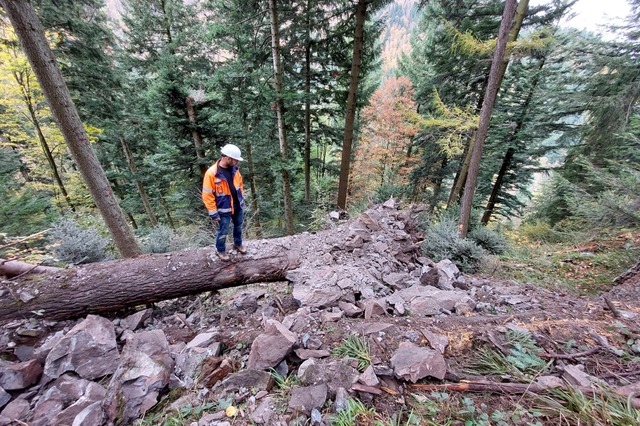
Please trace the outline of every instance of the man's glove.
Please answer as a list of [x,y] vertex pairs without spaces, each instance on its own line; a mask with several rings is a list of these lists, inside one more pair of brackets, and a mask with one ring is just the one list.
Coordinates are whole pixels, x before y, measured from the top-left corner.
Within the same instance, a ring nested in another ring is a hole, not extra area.
[[217,224],[220,220],[219,214],[216,213],[216,214],[209,215],[211,221],[216,227],[217,225]]

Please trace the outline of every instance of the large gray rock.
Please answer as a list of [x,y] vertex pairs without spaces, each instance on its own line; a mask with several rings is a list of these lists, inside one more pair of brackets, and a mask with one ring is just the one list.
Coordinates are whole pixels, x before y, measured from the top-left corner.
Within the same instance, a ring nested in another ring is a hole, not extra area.
[[362,314],[363,310],[351,303],[344,301],[339,301],[338,306],[345,314],[346,316],[351,317],[355,317],[361,314]]
[[92,426],[104,424],[106,417],[101,401],[98,401],[86,407],[79,413],[75,417],[72,426]]
[[308,306],[314,308],[323,308],[335,306],[339,300],[354,302],[353,293],[361,293],[363,298],[374,297],[375,293],[371,289],[385,288],[376,277],[372,275],[373,270],[367,271],[357,267],[347,266],[334,266],[330,268],[296,269],[287,273],[287,280],[294,282],[293,297],[303,306]]
[[75,377],[70,374],[64,374],[50,384],[48,388],[42,395],[33,410],[31,425],[36,426],[59,425],[72,425],[77,415],[90,405],[102,402],[105,396],[106,392],[105,388],[99,384],[85,379]]
[[228,393],[236,392],[242,389],[254,389],[258,391],[264,390],[267,391],[271,389],[273,385],[273,377],[268,372],[257,370],[243,370],[230,375],[224,380],[216,385],[213,390],[217,393],[221,395]]
[[[360,374],[357,369],[350,365],[349,361],[344,358],[339,360],[314,360],[314,362],[309,362],[305,367],[303,373],[299,375],[302,384],[308,386],[322,384],[327,384],[329,395],[333,396],[339,387],[351,389],[352,385],[358,381]],[[307,360],[304,364],[312,360]]]
[[300,308],[295,312],[291,314],[286,316],[282,321],[282,325],[293,332],[298,333],[302,332],[313,327],[317,322],[317,318],[311,315],[311,308],[307,306]]
[[335,285],[329,285],[321,287],[315,287],[307,285],[295,285],[292,294],[295,300],[297,300],[302,306],[306,306],[320,308],[333,306],[340,299],[342,292],[340,288]]
[[457,290],[447,291],[428,286],[415,285],[408,288],[396,292],[396,294],[409,303],[409,309],[413,315],[427,316],[436,315],[444,311],[451,312],[455,311],[456,306],[475,306],[475,304],[466,292]]
[[331,355],[330,351],[326,350],[318,350],[304,349],[300,348],[295,350],[295,354],[301,359],[304,360],[312,358],[325,358]]
[[120,322],[120,326],[124,329],[134,331],[143,325],[144,322],[151,317],[152,313],[152,309],[145,309],[132,314],[125,318]]
[[43,369],[41,363],[34,359],[25,362],[15,363],[11,363],[0,361],[0,387],[6,390],[17,390],[24,389],[38,382],[41,376]]
[[44,365],[47,357],[50,352],[60,341],[64,336],[64,331],[60,330],[54,334],[47,337],[43,344],[39,347],[34,349],[34,356],[40,363]]
[[252,369],[261,370],[274,367],[280,363],[291,351],[296,343],[298,338],[296,334],[290,331],[279,322],[274,320],[268,320],[266,327],[266,332],[256,337],[252,344],[247,365],[247,368]]
[[205,332],[197,335],[191,341],[186,344],[185,350],[188,350],[192,348],[199,347],[205,348],[215,341],[217,334],[214,332]]
[[429,342],[432,348],[443,354],[445,350],[449,343],[449,339],[446,335],[438,334],[434,333],[429,330],[422,330],[422,333]]
[[5,389],[0,388],[0,408],[3,408],[11,399],[11,395],[4,390]]
[[451,260],[447,259],[444,259],[434,265],[438,272],[438,281],[436,285],[439,288],[443,290],[454,290],[454,284],[457,280],[461,273],[455,264]]
[[383,281],[390,287],[395,290],[402,289],[408,287],[410,281],[412,281],[412,277],[407,273],[403,273],[393,272],[383,276]]
[[288,406],[291,411],[298,413],[303,413],[309,416],[314,408],[321,408],[324,404],[326,402],[328,389],[326,384],[319,384],[319,385],[303,387],[299,387],[292,389],[289,404]]
[[439,279],[438,269],[432,266],[428,265],[423,265],[421,269],[421,274],[419,279],[421,284],[425,286],[432,286],[437,287]]
[[360,374],[359,380],[361,383],[367,386],[374,387],[378,385],[380,383],[378,378],[376,374],[375,373],[373,366],[369,365],[361,375]]
[[443,379],[446,373],[446,363],[442,354],[436,351],[417,346],[408,342],[402,342],[391,358],[391,365],[394,371],[395,376],[401,379],[408,380],[414,383],[419,380],[427,376],[439,379]]
[[275,400],[271,397],[265,397],[260,403],[255,410],[251,413],[250,418],[254,423],[258,424],[262,424],[269,425],[273,424],[272,419],[274,419],[277,414],[277,404]]
[[30,403],[26,400],[19,397],[8,403],[0,413],[0,417],[8,418],[10,422],[16,422],[14,423],[8,423],[12,425],[16,423],[20,424],[19,421],[22,421],[22,424],[27,424],[22,420],[25,420],[30,410]]
[[66,372],[75,372],[81,377],[89,380],[93,380],[113,373],[117,367],[120,356],[117,348],[115,330],[112,322],[105,318],[89,314],[85,320],[75,326],[61,339],[55,345],[47,355],[44,368],[44,375],[51,379],[57,378]]
[[379,211],[375,209],[368,209],[366,212],[361,213],[357,220],[363,224],[368,229],[372,231],[378,231],[382,229],[380,225],[383,218],[383,214]]
[[159,394],[167,385],[174,366],[174,362],[170,355],[169,346],[165,335],[162,329],[137,333],[125,346],[121,362],[109,383],[103,407],[109,419],[119,424],[130,424],[133,420],[138,418],[150,408],[157,403]]

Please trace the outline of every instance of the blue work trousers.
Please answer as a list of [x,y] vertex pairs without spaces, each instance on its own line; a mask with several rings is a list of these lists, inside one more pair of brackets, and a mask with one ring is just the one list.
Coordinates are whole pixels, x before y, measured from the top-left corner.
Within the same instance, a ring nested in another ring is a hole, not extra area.
[[216,248],[218,252],[226,252],[226,240],[229,232],[230,222],[233,222],[233,241],[236,246],[242,246],[242,240],[243,209],[238,209],[232,214],[219,214],[220,219],[218,223],[218,230],[216,240]]

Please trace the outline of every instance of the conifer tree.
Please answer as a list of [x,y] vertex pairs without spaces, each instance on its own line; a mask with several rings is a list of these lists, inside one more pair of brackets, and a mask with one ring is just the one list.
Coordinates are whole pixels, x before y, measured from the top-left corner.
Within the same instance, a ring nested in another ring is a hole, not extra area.
[[50,49],[41,24],[31,4],[27,1],[8,1],[2,0],[1,4],[5,10],[38,79],[52,111],[88,187],[101,213],[118,249],[123,257],[131,257],[140,253],[137,243],[130,229],[127,225],[122,212],[93,150],[60,71]]

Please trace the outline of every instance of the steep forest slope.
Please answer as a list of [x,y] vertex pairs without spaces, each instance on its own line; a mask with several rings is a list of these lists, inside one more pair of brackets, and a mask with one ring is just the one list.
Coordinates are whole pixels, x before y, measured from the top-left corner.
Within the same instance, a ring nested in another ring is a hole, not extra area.
[[[421,255],[420,245],[424,237],[414,217],[422,210],[416,206],[400,210],[393,201],[372,207],[353,220],[333,223],[328,230],[276,240],[280,248],[297,253],[299,264],[286,273],[286,281],[263,283],[161,302],[154,305],[103,316],[90,315],[73,321],[15,320],[4,325],[1,339],[4,358],[0,384],[3,388],[1,425],[15,421],[33,424],[130,424],[143,417],[143,424],[247,425],[252,424],[399,424],[441,424],[506,417],[502,424],[556,424],[562,420],[578,425],[580,416],[570,409],[576,391],[595,402],[591,404],[629,404],[624,418],[632,424],[639,419],[638,400],[640,337],[640,294],[637,274],[607,293],[590,298],[550,291],[527,284],[462,274],[450,261],[433,262]],[[268,241],[257,240],[248,242],[248,258],[260,258],[262,249],[274,247]],[[227,264],[218,261],[212,269],[212,275],[246,261],[239,253]],[[4,297],[11,297],[13,282],[4,281]],[[183,275],[179,268],[164,273]]]

